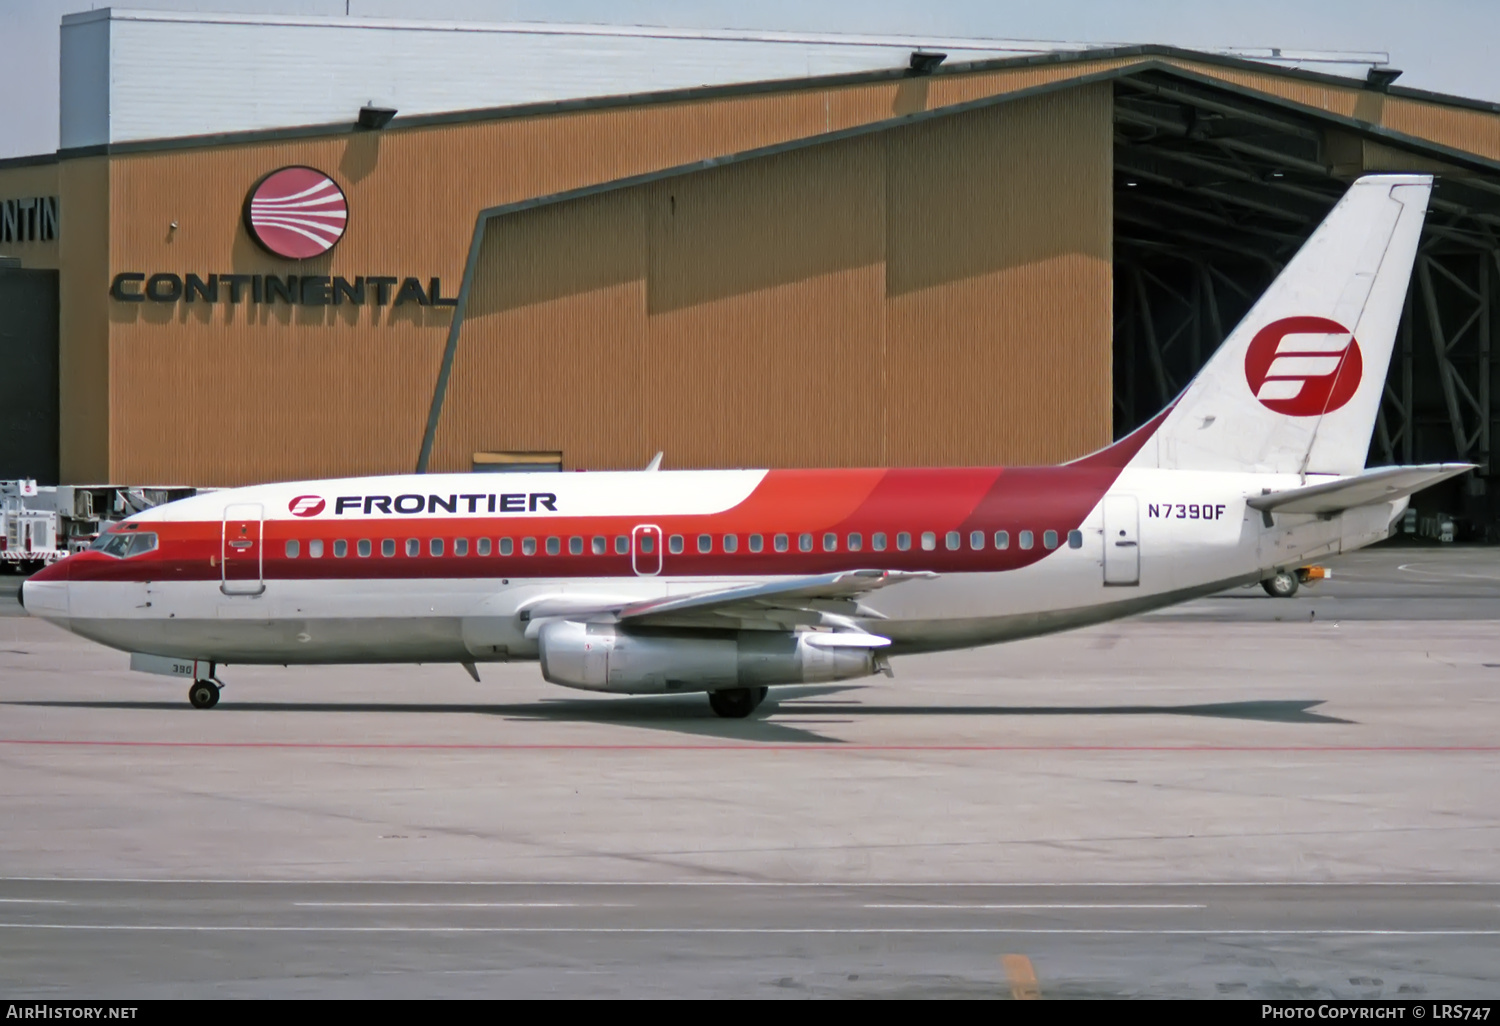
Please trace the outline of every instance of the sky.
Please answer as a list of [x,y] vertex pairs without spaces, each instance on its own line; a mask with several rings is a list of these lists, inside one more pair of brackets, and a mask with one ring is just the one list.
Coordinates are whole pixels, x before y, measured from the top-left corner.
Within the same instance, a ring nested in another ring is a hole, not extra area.
[[[1391,65],[1404,71],[1400,84],[1500,103],[1500,2],[1493,0],[1305,0],[1045,0],[756,0],[417,0],[145,0],[113,6],[182,11],[305,14],[488,22],[535,21],[887,34],[923,34],[1092,43],[1161,43],[1191,48],[1268,47],[1388,52]],[[80,0],[0,0],[0,38],[5,53],[0,73],[0,158],[55,151],[58,141],[59,21],[64,14],[111,5]]]

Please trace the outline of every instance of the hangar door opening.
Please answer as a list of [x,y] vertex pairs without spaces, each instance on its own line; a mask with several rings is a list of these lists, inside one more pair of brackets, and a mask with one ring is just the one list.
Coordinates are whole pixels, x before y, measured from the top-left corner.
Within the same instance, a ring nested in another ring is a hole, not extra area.
[[1357,124],[1289,106],[1247,89],[1180,80],[1151,71],[1116,83],[1114,114],[1114,433],[1119,438],[1170,404],[1359,175],[1384,172],[1433,172],[1436,180],[1366,466],[1439,462],[1473,462],[1479,469],[1418,495],[1413,502],[1423,522],[1454,521],[1463,540],[1500,542],[1500,466],[1491,461],[1491,441],[1500,417],[1500,363],[1492,355],[1500,337],[1500,234],[1500,164],[1452,150],[1421,152],[1362,134]]
[[41,484],[57,484],[59,471],[59,279],[57,271],[0,266],[0,480],[34,479]]

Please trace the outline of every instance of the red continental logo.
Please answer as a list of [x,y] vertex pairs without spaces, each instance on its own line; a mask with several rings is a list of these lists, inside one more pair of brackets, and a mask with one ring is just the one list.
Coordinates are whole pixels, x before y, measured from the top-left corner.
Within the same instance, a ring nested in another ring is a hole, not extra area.
[[348,204],[343,191],[329,176],[311,167],[291,166],[270,173],[257,182],[246,198],[243,214],[247,230],[260,246],[274,255],[299,260],[318,256],[330,250],[344,234],[348,219]]
[[1245,356],[1245,375],[1251,391],[1262,405],[1277,413],[1292,416],[1317,416],[1342,408],[1359,389],[1363,371],[1361,350],[1351,331],[1328,317],[1299,316],[1280,319],[1264,327],[1253,337]]
[[326,502],[322,497],[315,495],[305,495],[294,498],[288,505],[289,512],[298,517],[313,517],[325,510]]

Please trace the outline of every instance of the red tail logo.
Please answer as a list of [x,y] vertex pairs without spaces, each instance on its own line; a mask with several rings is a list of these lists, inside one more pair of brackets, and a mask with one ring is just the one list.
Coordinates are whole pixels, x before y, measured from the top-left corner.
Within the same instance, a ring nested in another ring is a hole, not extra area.
[[1283,318],[1263,327],[1252,340],[1244,357],[1247,383],[1259,402],[1274,412],[1291,416],[1317,416],[1340,409],[1353,397],[1362,380],[1363,366],[1360,348],[1351,331],[1333,320],[1315,315]]

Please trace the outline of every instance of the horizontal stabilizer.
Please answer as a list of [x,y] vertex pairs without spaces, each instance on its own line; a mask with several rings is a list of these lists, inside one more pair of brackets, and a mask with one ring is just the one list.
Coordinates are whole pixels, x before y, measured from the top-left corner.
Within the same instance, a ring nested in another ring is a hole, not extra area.
[[1473,464],[1435,464],[1378,468],[1355,475],[1325,482],[1252,497],[1246,501],[1249,507],[1265,512],[1317,514],[1335,513],[1355,507],[1403,499],[1425,488],[1475,468]]

